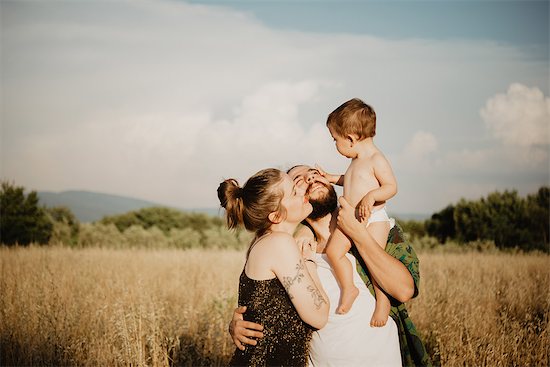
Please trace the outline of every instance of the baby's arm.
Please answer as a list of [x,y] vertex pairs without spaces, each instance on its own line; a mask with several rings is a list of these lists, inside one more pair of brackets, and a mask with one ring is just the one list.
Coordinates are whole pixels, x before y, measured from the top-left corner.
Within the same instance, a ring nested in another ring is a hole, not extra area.
[[375,202],[383,202],[388,200],[392,197],[397,193],[397,183],[390,164],[388,160],[381,154],[375,154],[372,159],[373,163],[374,174],[380,185],[380,187],[371,191],[367,195],[371,195]]
[[339,186],[343,186],[344,182],[344,175],[338,175],[330,174],[325,171],[317,164],[315,164],[315,168],[319,171],[319,174],[327,179],[330,183],[335,184]]

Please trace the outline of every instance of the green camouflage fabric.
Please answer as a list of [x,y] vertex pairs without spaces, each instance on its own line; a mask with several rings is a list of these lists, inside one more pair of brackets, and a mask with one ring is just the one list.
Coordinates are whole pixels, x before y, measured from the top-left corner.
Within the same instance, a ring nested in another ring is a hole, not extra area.
[[[418,332],[408,314],[405,304],[398,301],[388,295],[392,306],[390,311],[390,315],[394,320],[398,329],[402,361],[403,366],[432,366],[432,363]],[[413,298],[417,296],[418,292],[420,279],[418,258],[413,248],[405,241],[402,229],[396,224],[390,231],[385,251],[389,254],[403,263],[409,271],[414,280],[415,288]],[[367,267],[353,245],[352,251],[357,260],[357,270],[370,291],[375,296],[374,290]]]

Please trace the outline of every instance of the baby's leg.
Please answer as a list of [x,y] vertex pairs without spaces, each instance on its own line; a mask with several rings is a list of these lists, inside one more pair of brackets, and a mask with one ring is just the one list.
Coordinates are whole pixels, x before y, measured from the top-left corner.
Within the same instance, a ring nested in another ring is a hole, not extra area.
[[381,327],[385,325],[387,321],[390,312],[391,306],[389,299],[384,292],[380,289],[378,285],[373,278],[372,281],[376,297],[375,309],[371,318],[370,325],[373,327]]
[[326,252],[332,267],[335,273],[335,276],[340,286],[341,291],[339,305],[335,313],[344,314],[348,312],[359,293],[359,291],[353,282],[353,270],[351,262],[345,256],[351,246],[349,239],[337,228],[336,228],[329,239]]
[[[389,300],[385,293],[380,288],[373,277],[372,281],[376,297],[376,303],[375,310],[372,316],[370,324],[373,327],[381,327],[386,324],[390,311],[391,305]],[[390,225],[386,220],[381,222],[374,222],[369,224],[367,228],[368,231],[382,248],[384,248],[387,241],[387,237],[389,233]]]

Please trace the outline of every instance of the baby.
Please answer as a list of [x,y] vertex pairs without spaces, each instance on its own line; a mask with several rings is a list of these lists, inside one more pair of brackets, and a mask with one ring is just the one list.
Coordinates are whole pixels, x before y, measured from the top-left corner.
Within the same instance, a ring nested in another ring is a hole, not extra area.
[[[385,247],[390,228],[390,220],[385,209],[385,202],[397,193],[397,184],[389,162],[378,148],[373,143],[376,125],[376,115],[373,108],[358,99],[353,99],[346,102],[333,111],[328,117],[327,126],[335,142],[338,152],[347,158],[351,158],[351,162],[344,175],[330,175],[318,167],[321,174],[334,184],[343,185],[344,189],[344,198],[353,206],[358,208],[358,216],[361,222],[366,221],[367,230],[381,247]],[[348,312],[359,292],[353,283],[352,263],[344,256],[349,251],[351,244],[347,236],[336,227],[327,243],[327,255],[332,266],[341,289],[340,301],[336,313],[343,314]],[[386,324],[390,309],[390,302],[373,278],[373,284],[376,296],[376,305],[374,313],[371,319],[371,326],[380,327]]]

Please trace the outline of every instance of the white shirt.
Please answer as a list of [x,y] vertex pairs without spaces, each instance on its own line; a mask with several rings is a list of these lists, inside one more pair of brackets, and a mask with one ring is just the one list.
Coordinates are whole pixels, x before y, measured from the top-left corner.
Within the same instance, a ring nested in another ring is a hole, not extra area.
[[353,280],[360,293],[354,302],[352,308],[347,314],[341,315],[335,313],[339,301],[340,289],[336,279],[325,254],[316,254],[317,268],[320,280],[330,301],[329,320],[325,327],[313,333],[312,340],[310,344],[310,353],[309,362],[310,366],[401,366],[401,359],[397,327],[393,319],[388,316],[388,321],[384,327],[370,327],[370,321],[375,308],[375,300],[357,272],[355,259],[351,254],[346,255],[353,265]]

